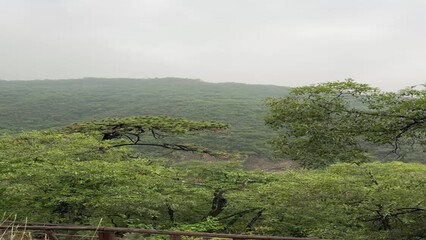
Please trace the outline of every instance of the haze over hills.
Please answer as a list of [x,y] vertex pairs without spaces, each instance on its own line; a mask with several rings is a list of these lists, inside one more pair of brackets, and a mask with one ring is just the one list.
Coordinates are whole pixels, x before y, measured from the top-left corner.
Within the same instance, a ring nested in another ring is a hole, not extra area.
[[264,126],[263,117],[267,110],[262,102],[269,97],[277,97],[286,95],[290,88],[270,85],[253,85],[237,83],[209,83],[198,80],[174,78],[136,79],[121,79],[86,78],[82,79],[18,81],[0,81],[0,132],[18,132],[24,130],[37,130],[64,126],[73,122],[86,121],[110,117],[121,117],[141,115],[165,115],[175,117],[183,117],[194,120],[212,120],[224,122],[231,125],[231,136],[202,137],[194,138],[193,141],[208,145],[216,149],[234,152],[242,152],[249,155],[268,155],[268,148],[265,143],[271,136],[272,132]]

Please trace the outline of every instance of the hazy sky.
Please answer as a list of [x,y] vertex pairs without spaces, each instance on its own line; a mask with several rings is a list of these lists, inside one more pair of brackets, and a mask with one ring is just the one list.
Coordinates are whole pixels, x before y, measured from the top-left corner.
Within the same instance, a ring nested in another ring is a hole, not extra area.
[[149,0],[0,0],[0,79],[10,80],[97,77],[121,77],[142,78],[171,76],[175,77],[196,78],[211,82],[222,82],[226,81],[293,86],[350,78],[389,90],[394,90],[407,86],[426,82],[426,0]]

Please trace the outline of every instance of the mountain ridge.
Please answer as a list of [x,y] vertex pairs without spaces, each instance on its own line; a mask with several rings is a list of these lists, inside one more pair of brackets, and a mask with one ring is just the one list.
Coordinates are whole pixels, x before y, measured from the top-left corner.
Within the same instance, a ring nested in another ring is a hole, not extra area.
[[79,79],[8,81],[0,82],[0,111],[4,114],[0,115],[0,132],[8,132],[13,133],[25,130],[38,130],[64,126],[74,122],[85,121],[110,117],[124,117],[140,115],[165,115],[173,117],[182,117],[194,120],[212,120],[224,122],[230,124],[232,135],[228,137],[197,138],[202,144],[213,145],[215,149],[237,152],[242,152],[249,155],[267,155],[269,150],[265,143],[272,135],[272,131],[265,127],[263,123],[263,118],[267,110],[263,103],[268,97],[278,97],[286,95],[290,88],[278,86],[225,82],[227,83],[213,83],[205,82],[199,79],[175,78],[155,78],[145,79],[123,78],[83,78]]

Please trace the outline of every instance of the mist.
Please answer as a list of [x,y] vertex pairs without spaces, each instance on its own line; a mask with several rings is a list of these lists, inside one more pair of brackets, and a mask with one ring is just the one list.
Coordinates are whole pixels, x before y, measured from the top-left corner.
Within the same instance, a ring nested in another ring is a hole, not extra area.
[[406,86],[424,83],[426,79],[426,26],[426,1],[414,0],[409,1],[369,0],[349,1],[327,0],[270,0],[266,1],[240,0],[227,1],[167,0],[146,1],[142,0],[119,1],[115,0],[0,0],[0,79],[9,80],[55,79],[91,77],[117,77],[140,78],[171,77],[195,78],[210,82],[238,82],[254,84],[270,84],[286,86],[297,86],[350,78],[388,90],[396,90]]

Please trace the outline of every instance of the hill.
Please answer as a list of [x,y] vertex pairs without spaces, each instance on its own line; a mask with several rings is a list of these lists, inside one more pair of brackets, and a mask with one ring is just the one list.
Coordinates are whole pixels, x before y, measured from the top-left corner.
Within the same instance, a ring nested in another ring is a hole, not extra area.
[[83,79],[54,80],[12,81],[0,81],[0,133],[9,132],[13,133],[25,130],[37,130],[63,126],[78,121],[86,121],[109,117],[122,117],[140,115],[165,115],[173,117],[183,117],[195,120],[215,120],[231,124],[231,135],[206,138],[194,138],[193,140],[214,148],[234,152],[242,152],[249,155],[260,155],[264,156],[268,154],[268,148],[264,142],[271,137],[272,132],[264,126],[263,117],[267,110],[262,101],[269,97],[283,96],[289,92],[289,88],[285,87],[265,85],[252,85],[237,83],[208,83],[199,80],[172,78],[138,79],[115,79],[85,78]]

